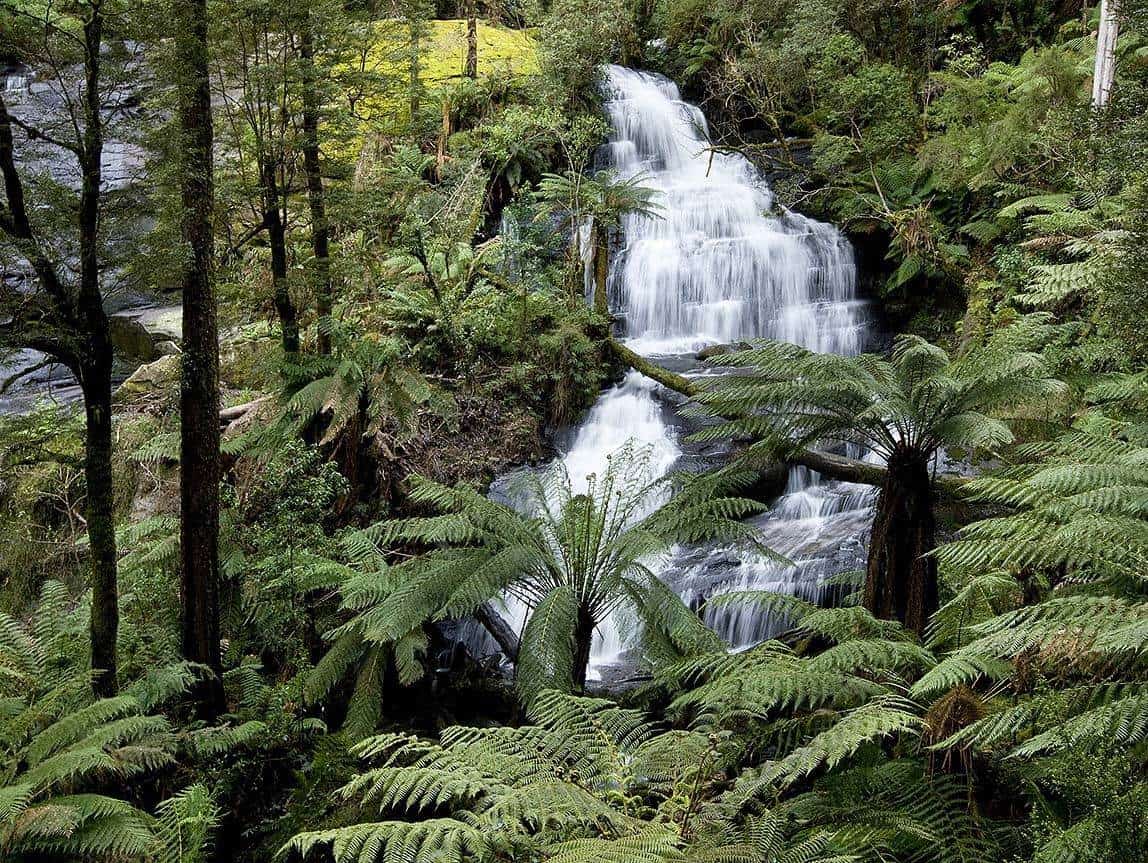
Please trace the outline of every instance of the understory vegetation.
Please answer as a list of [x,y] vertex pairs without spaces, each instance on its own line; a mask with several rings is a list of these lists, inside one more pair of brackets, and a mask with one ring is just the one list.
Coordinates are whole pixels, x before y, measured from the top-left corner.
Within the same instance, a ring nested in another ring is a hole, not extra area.
[[[1148,6],[1140,0],[602,0],[455,4],[372,0],[6,0],[0,4],[0,812],[0,860],[16,863],[512,863],[1104,863],[1148,860]],[[630,351],[612,291],[627,219],[656,224],[666,204],[643,176],[620,176],[605,163],[604,64],[663,73],[706,113],[713,154],[741,152],[770,179],[773,217],[789,208],[837,225],[855,247],[860,289],[882,334],[858,356],[835,356],[768,339],[707,350],[687,375]],[[688,554],[792,565],[759,530],[792,468],[875,489],[859,572],[835,572],[817,593],[677,590]],[[673,457],[629,440],[588,477],[555,458],[600,394],[633,366],[654,380],[687,431]],[[778,622],[772,637],[734,650],[706,620],[752,612]],[[607,632],[623,641],[614,673],[591,662]]]

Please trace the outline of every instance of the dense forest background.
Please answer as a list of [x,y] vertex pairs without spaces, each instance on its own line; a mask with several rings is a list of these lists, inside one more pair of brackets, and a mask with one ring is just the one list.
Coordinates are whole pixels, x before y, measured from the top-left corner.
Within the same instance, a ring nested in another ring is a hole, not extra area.
[[[2,861],[548,861],[828,863],[839,861],[1140,861],[1148,856],[1148,8],[1141,0],[461,0],[0,0],[0,828]],[[837,226],[850,243],[878,336],[861,356],[834,356],[771,340],[707,349],[707,375],[685,375],[627,347],[610,280],[626,220],[663,218],[663,202],[642,180],[603,168],[605,64],[665,74],[708,118],[710,156],[741,152],[770,180],[775,217],[792,210]],[[747,589],[688,603],[666,586],[656,565],[682,544],[762,545],[750,517],[768,510],[794,465],[877,489],[861,572],[838,572],[817,599]],[[625,445],[587,486],[552,460],[569,428],[631,367],[657,381],[721,458],[649,481],[641,447]],[[619,680],[588,677],[594,632],[618,612],[632,622],[633,664]],[[784,620],[775,637],[734,652],[705,621],[733,608]]]

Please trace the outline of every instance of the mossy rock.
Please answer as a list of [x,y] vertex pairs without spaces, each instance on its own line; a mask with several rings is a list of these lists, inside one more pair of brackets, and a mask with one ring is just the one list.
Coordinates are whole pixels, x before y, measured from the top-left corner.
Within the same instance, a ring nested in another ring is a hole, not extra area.
[[141,366],[130,376],[123,383],[116,392],[115,397],[116,402],[134,401],[154,397],[165,398],[177,394],[180,380],[181,364],[179,356],[168,355]]

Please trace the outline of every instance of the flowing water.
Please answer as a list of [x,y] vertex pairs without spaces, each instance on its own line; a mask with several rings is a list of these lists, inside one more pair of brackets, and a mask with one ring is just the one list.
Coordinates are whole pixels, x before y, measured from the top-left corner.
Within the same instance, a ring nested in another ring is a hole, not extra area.
[[[698,375],[700,364],[682,358],[704,346],[757,338],[780,338],[824,353],[854,354],[862,350],[868,333],[864,305],[856,296],[854,258],[849,244],[834,227],[788,212],[774,210],[771,192],[760,172],[743,156],[710,148],[706,120],[698,108],[682,101],[676,84],[661,76],[611,65],[607,71],[607,111],[613,131],[602,158],[621,177],[639,177],[657,192],[658,215],[625,216],[607,285],[612,308],[622,319],[623,335],[632,349]],[[787,567],[734,547],[681,548],[662,570],[662,577],[695,607],[717,593],[741,589],[769,589],[824,601],[827,576],[860,568],[872,498],[869,488],[830,482],[805,469],[792,470],[785,493],[756,523],[766,544],[795,562]],[[670,471],[688,445],[680,440],[685,429],[660,396],[659,386],[633,371],[620,384],[605,393],[583,422],[562,458],[573,479],[604,469],[607,456],[630,438],[655,449],[651,472]],[[749,644],[775,634],[786,622],[751,610],[737,613],[710,611],[705,618],[733,647]],[[601,626],[593,653],[595,667],[610,665],[628,646],[626,621]]]

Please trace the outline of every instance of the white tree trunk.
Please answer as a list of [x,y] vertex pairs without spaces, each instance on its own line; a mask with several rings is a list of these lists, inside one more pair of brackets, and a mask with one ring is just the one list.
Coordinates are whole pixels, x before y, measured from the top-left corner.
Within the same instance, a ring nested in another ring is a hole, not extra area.
[[1099,29],[1098,29],[1092,97],[1093,108],[1100,109],[1106,106],[1111,93],[1115,69],[1115,51],[1118,33],[1119,0],[1101,0]]

